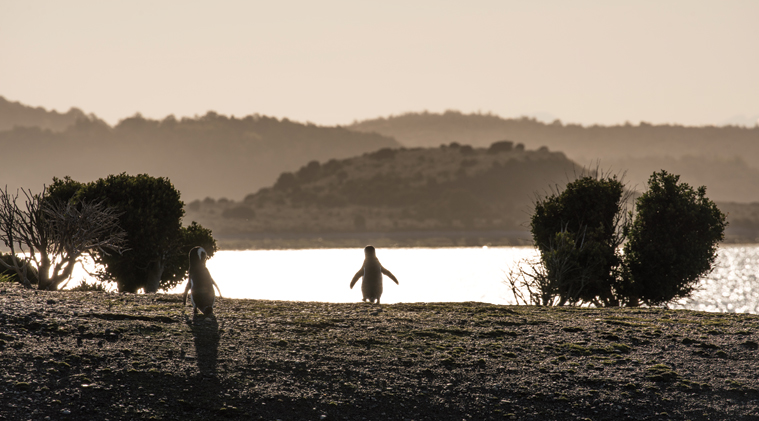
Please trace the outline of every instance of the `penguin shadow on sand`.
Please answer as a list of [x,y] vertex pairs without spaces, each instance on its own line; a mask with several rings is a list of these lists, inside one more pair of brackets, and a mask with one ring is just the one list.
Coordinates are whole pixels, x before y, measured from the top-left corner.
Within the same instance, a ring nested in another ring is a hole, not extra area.
[[207,378],[216,378],[217,374],[218,352],[220,340],[220,330],[216,316],[194,315],[190,325],[194,339],[197,362],[200,376]]
[[364,248],[365,259],[361,268],[354,276],[350,284],[351,290],[359,279],[363,278],[361,286],[362,296],[362,301],[367,302],[380,304],[380,298],[383,292],[383,274],[387,276],[399,285],[399,283],[395,276],[380,263],[376,255],[376,251],[373,246],[369,245]]
[[[206,267],[207,253],[202,247],[194,247],[189,253],[189,277],[183,298],[183,312],[187,323],[191,328],[193,334],[197,361],[200,375],[205,378],[216,378],[216,374],[220,336],[220,328],[214,311],[215,295],[214,286],[218,290],[221,299],[220,290]],[[188,294],[188,292],[193,306],[193,316],[192,321],[185,313]]]

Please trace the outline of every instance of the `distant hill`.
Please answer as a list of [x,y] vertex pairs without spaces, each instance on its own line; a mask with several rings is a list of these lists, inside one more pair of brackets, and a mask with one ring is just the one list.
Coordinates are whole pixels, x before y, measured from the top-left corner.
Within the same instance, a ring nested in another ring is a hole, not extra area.
[[7,185],[11,191],[21,186],[38,191],[54,177],[68,176],[83,182],[122,172],[133,174],[142,173],[170,178],[186,201],[211,196],[217,198],[242,198],[252,190],[273,184],[280,172],[296,170],[303,162],[353,156],[366,152],[400,145],[393,139],[379,134],[355,132],[339,127],[323,127],[258,115],[236,118],[210,112],[201,117],[177,119],[171,116],[159,121],[144,118],[138,115],[122,120],[114,128],[95,118],[80,118],[60,132],[40,127],[26,127],[22,124],[14,124],[14,128],[0,132],[0,145],[6,158],[0,168],[0,187]]
[[491,114],[464,114],[454,111],[442,113],[409,113],[396,116],[361,121],[345,127],[362,132],[373,132],[393,137],[406,147],[428,147],[456,142],[482,148],[497,140],[508,140],[523,143],[529,148],[545,147],[565,152],[570,159],[582,165],[591,166],[600,161],[601,166],[616,171],[627,171],[629,184],[644,188],[651,173],[661,169],[669,169],[681,175],[682,180],[694,185],[707,185],[709,196],[715,200],[739,202],[759,202],[759,136],[759,127],[722,126],[690,127],[671,125],[653,125],[649,124],[587,127],[558,122],[546,124],[530,118],[506,119]]
[[[564,184],[582,169],[559,152],[551,152],[546,148],[525,151],[523,144],[500,143],[486,149],[453,144],[435,148],[388,148],[349,159],[333,159],[323,163],[313,161],[296,171],[281,174],[274,185],[247,196],[243,202],[217,201],[194,201],[187,206],[188,217],[214,230],[214,234],[223,241],[236,238],[255,240],[244,247],[263,247],[266,239],[301,238],[320,239],[330,245],[346,245],[335,240],[343,238],[360,244],[379,235],[388,244],[429,245],[432,237],[468,238],[475,244],[518,244],[529,236],[527,224],[534,195],[548,190],[550,186]],[[455,245],[444,241],[439,245]],[[312,242],[306,246],[319,246]]]
[[75,124],[77,120],[81,119],[90,120],[99,120],[93,115],[87,115],[78,108],[72,108],[65,113],[60,113],[56,111],[48,111],[41,107],[32,107],[24,105],[18,102],[11,102],[0,95],[0,131],[10,130],[16,127],[36,127],[57,132],[63,131]]
[[[347,159],[332,159],[326,162],[312,161],[293,172],[283,172],[274,184],[247,195],[243,201],[204,199],[186,204],[187,218],[210,228],[223,248],[290,248],[359,247],[368,244],[406,247],[508,245],[531,245],[529,222],[535,195],[543,196],[582,173],[583,169],[560,152],[551,152],[545,147],[527,151],[522,144],[502,141],[483,149],[455,143],[433,148],[388,148]],[[718,206],[727,214],[729,223],[725,241],[729,243],[750,243],[759,241],[759,203],[719,202]]]

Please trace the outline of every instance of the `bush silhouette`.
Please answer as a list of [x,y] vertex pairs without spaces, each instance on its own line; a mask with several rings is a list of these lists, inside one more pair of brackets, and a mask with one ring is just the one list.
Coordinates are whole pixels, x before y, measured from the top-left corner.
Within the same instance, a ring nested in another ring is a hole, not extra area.
[[[609,177],[584,176],[566,185],[565,189],[541,199],[536,200],[534,213],[531,219],[531,228],[535,245],[540,252],[541,263],[545,268],[548,280],[547,290],[543,295],[559,295],[557,305],[583,303],[591,303],[608,306],[619,304],[613,288],[616,283],[616,268],[621,264],[615,249],[620,245],[619,218],[623,206],[624,186],[615,176]],[[546,305],[551,300],[544,300]]]
[[209,230],[194,222],[186,227],[182,227],[183,203],[180,199],[180,192],[176,190],[169,179],[142,174],[134,176],[122,173],[84,184],[75,181],[67,177],[62,180],[56,179],[50,189],[52,197],[65,197],[73,194],[73,201],[102,200],[107,206],[116,208],[120,214],[118,225],[127,232],[128,249],[120,254],[104,250],[95,252],[93,257],[97,263],[103,265],[104,271],[98,275],[105,280],[115,280],[120,292],[137,292],[141,287],[147,292],[155,292],[159,289],[171,289],[185,278],[189,265],[187,254],[194,245],[202,245],[211,257],[216,250],[216,244]]
[[[717,254],[718,243],[724,238],[725,216],[712,201],[705,197],[706,188],[702,186],[695,190],[687,184],[679,182],[679,177],[662,170],[650,176],[647,191],[636,200],[637,214],[625,211],[624,206],[628,197],[622,182],[615,177],[598,177],[584,176],[568,184],[564,190],[536,200],[531,226],[534,243],[540,252],[538,267],[531,272],[520,271],[522,285],[530,291],[531,302],[544,305],[589,304],[600,306],[615,306],[660,305],[690,295],[701,277],[711,270]],[[620,254],[620,247],[625,239],[624,254]]]
[[647,191],[637,199],[637,216],[627,232],[628,241],[624,246],[626,292],[632,306],[639,301],[651,305],[667,303],[691,294],[700,278],[711,271],[717,255],[718,244],[723,239],[726,226],[726,215],[719,210],[714,202],[705,197],[706,189],[703,185],[696,190],[685,183],[678,183],[680,176],[661,171],[650,176]]

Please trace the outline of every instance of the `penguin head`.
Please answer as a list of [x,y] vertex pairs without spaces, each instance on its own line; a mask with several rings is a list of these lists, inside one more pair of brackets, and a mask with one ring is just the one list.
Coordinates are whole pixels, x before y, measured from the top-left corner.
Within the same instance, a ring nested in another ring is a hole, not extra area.
[[204,264],[207,259],[207,253],[203,247],[197,246],[193,247],[189,253],[190,266],[193,266],[195,264]]
[[366,256],[375,256],[375,249],[373,246],[369,245],[367,246],[366,246],[364,250]]

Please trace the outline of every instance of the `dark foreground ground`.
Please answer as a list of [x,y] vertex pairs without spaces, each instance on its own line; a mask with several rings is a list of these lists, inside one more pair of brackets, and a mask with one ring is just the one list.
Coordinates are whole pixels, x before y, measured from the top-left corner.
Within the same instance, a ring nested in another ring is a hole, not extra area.
[[371,305],[222,299],[216,318],[192,318],[191,309],[184,316],[180,296],[69,292],[45,293],[0,284],[0,418],[11,420],[228,419],[307,420],[474,420],[486,419],[571,420],[677,419],[710,420],[756,419],[759,412],[759,316],[653,309],[598,309],[550,308],[461,303]]

